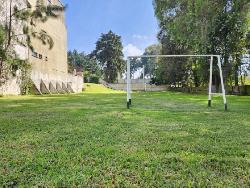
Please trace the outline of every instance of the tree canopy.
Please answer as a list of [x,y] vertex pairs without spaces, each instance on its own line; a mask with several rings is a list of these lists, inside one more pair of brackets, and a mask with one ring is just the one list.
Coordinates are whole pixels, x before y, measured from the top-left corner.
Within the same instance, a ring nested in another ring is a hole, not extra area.
[[69,72],[73,73],[75,69],[78,73],[79,71],[84,73],[84,76],[85,82],[91,82],[98,83],[101,76],[101,70],[99,65],[95,59],[90,57],[90,55],[87,55],[83,52],[78,52],[77,50],[73,50],[68,52],[68,58]]
[[92,52],[92,56],[94,56],[100,63],[104,76],[104,80],[110,83],[111,83],[115,82],[118,76],[118,73],[122,73],[124,69],[125,65],[123,58],[124,57],[123,52],[122,53],[123,48],[121,40],[121,36],[116,35],[116,34],[111,31],[110,31],[106,34],[101,34],[101,36],[97,42],[96,45],[96,49]]
[[[177,53],[188,54],[217,54],[222,55],[224,72],[226,81],[231,82],[233,78],[236,86],[238,83],[238,77],[242,58],[248,47],[249,41],[248,37],[249,29],[249,8],[250,4],[248,0],[189,0],[154,0],[153,4],[155,10],[155,14],[159,22],[160,31],[158,37],[163,47],[162,53],[167,54]],[[186,71],[194,73],[193,76],[197,86],[206,82],[207,80],[207,76],[208,64],[203,60],[192,60],[191,70]],[[215,78],[219,76],[215,71]],[[190,59],[186,59],[185,62],[190,62]],[[176,64],[173,66],[180,66]]]
[[[158,60],[155,58],[142,58],[138,59],[138,58],[136,59],[131,59],[131,73],[133,74],[138,71],[144,66],[145,70],[144,69],[145,77],[152,78],[154,78],[153,77],[155,73],[155,69]],[[160,55],[162,50],[162,46],[159,44],[153,44],[145,48],[143,55]]]

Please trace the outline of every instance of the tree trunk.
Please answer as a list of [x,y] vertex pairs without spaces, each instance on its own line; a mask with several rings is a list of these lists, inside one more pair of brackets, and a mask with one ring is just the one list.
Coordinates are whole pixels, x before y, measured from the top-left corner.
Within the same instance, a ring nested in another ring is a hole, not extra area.
[[234,68],[234,76],[235,86],[239,86],[239,82],[238,73],[238,68],[237,64]]
[[0,87],[3,83],[2,77],[3,67],[3,62],[4,61],[0,60]]
[[215,74],[214,77],[215,82],[216,92],[219,92],[220,82],[220,78],[218,74]]
[[194,68],[193,72],[194,80],[195,87],[199,87],[199,81],[197,73],[197,62],[194,63]]
[[0,60],[0,80],[2,76],[3,65],[3,62],[4,61]]
[[7,43],[9,47],[11,43],[11,38],[12,24],[12,0],[10,0],[10,4],[9,15],[10,13],[9,17],[9,21],[8,28],[9,26],[8,31],[8,43]]

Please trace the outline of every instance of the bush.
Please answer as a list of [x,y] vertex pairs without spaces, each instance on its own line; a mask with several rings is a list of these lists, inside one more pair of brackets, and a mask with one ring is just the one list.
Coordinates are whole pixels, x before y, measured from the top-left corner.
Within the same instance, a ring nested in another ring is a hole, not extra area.
[[99,82],[99,77],[97,75],[93,74],[90,75],[86,77],[84,77],[84,82],[87,83],[93,83],[98,84]]
[[90,83],[94,83],[98,84],[99,82],[99,77],[95,75],[94,75],[90,77]]

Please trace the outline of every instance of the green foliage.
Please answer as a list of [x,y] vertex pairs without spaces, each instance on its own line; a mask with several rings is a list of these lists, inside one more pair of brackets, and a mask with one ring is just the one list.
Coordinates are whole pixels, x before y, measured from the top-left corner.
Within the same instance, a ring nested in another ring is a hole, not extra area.
[[21,94],[24,95],[33,94],[32,91],[34,84],[32,80],[31,79],[31,65],[29,63],[25,62],[26,63],[23,63],[20,69],[21,73],[21,81],[22,79],[21,86]]
[[[163,46],[163,53],[167,55],[168,50],[165,50],[165,46],[171,46],[171,43],[178,45],[174,47],[182,46],[182,50],[180,52],[183,54],[219,54],[223,56],[223,65],[226,81],[230,80],[233,75],[237,85],[238,81],[238,74],[241,64],[242,55],[245,53],[248,41],[247,33],[249,29],[249,21],[246,19],[249,14],[249,8],[250,4],[248,0],[227,0],[223,1],[217,0],[199,0],[195,1],[177,0],[154,0],[155,15],[159,21],[160,31],[158,37]],[[195,60],[192,64],[194,65],[191,71],[196,86],[207,82],[208,63],[204,60]],[[215,72],[214,76],[218,78],[218,73]],[[191,61],[190,59],[186,59],[186,62]]]
[[94,74],[90,75],[90,77],[89,82],[92,83],[98,84],[99,82],[99,77],[97,75]]
[[[151,77],[153,77],[155,73],[155,69],[157,65],[158,61],[158,59],[154,58],[142,58],[140,59],[132,59],[131,62],[131,72],[132,74],[136,72],[138,70],[144,66],[145,70],[145,77],[153,78]],[[143,55],[160,55],[162,50],[162,46],[159,44],[155,44],[147,47],[144,52]]]
[[96,75],[97,74],[92,74],[87,71],[85,71],[84,74],[84,82],[87,83],[93,83],[98,84],[100,79],[100,76]]
[[228,112],[223,112],[223,102],[220,97],[214,97],[212,109],[206,107],[207,95],[189,95],[180,93],[162,92],[145,92],[133,94],[133,108],[126,110],[125,93],[107,89],[100,85],[88,84],[87,91],[82,94],[71,95],[9,97],[0,98],[0,143],[0,186],[5,187],[249,187],[250,177],[250,156],[249,152],[250,134],[250,102],[249,97],[228,96],[230,107]]
[[6,54],[4,48],[5,43],[6,39],[6,31],[4,27],[0,25],[0,59],[1,61],[6,58]]
[[91,73],[91,74],[95,74],[93,73],[100,75],[100,68],[96,60],[90,57],[90,55],[87,55],[83,52],[79,53],[77,50],[73,50],[68,52],[68,61],[70,72],[73,72],[74,68],[75,69],[78,71],[87,71]]
[[125,63],[123,59],[123,54],[122,50],[123,48],[121,40],[121,37],[117,35],[111,31],[110,31],[106,34],[102,34],[96,44],[96,49],[92,52],[92,56],[94,56],[100,63],[104,76],[104,80],[110,83],[112,83],[116,81],[118,74],[123,72],[125,65]]
[[101,78],[102,72],[101,74],[101,69],[99,65],[95,59],[90,57],[90,55],[87,55],[83,52],[80,53],[76,51],[78,50],[68,51],[68,58],[69,72],[73,73],[74,71],[79,72],[79,71],[84,73],[84,82],[97,83],[99,83],[99,79]]

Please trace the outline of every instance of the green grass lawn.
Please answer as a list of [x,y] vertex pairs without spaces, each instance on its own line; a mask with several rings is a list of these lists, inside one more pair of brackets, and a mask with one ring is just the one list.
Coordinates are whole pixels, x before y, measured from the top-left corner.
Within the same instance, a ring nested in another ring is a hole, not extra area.
[[113,91],[97,85],[89,84],[84,94],[40,96],[6,97],[0,98],[0,187],[32,187],[69,187],[74,186],[87,187],[169,187],[173,186],[180,187],[250,187],[250,97],[229,96],[229,112],[224,112],[221,97],[215,97],[211,109],[207,108],[207,96],[167,92],[133,93],[133,105],[130,110],[126,110],[126,93]]

